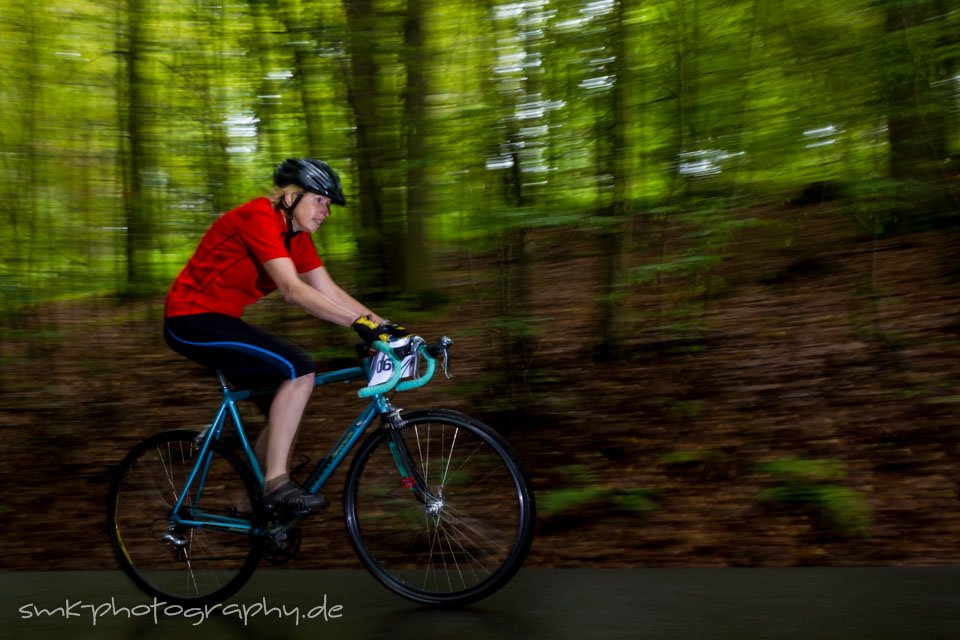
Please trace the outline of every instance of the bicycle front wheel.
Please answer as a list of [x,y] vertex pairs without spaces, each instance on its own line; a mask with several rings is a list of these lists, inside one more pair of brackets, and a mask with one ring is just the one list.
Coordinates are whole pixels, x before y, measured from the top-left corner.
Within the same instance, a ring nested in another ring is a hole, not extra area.
[[[256,484],[251,473],[227,445],[213,441],[206,459],[197,465],[200,449],[193,431],[177,430],[155,434],[136,446],[116,469],[108,497],[108,523],[111,540],[121,568],[144,592],[166,602],[189,606],[220,602],[236,592],[249,578],[256,566],[262,550],[261,519]],[[176,518],[173,510],[182,493],[186,494]],[[199,470],[192,485],[187,489],[188,479],[196,466]]]
[[408,599],[427,605],[462,605],[484,598],[503,586],[519,569],[531,544],[535,503],[528,480],[508,443],[491,428],[459,412],[433,410],[405,414],[403,428],[384,427],[368,438],[352,463],[345,487],[345,510],[349,536],[364,566],[386,587]]

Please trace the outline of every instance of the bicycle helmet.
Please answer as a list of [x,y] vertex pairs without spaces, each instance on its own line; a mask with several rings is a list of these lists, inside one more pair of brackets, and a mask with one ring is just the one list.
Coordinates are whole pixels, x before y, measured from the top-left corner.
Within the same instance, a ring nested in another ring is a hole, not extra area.
[[308,158],[289,158],[277,165],[274,174],[274,183],[279,187],[290,185],[296,185],[307,191],[328,197],[335,204],[344,206],[346,201],[341,188],[340,180],[337,174],[329,165],[322,161]]

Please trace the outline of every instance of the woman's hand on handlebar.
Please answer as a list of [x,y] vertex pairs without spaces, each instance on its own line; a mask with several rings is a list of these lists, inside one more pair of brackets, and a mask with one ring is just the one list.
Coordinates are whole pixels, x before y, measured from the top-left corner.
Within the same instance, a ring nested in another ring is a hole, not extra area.
[[371,345],[378,340],[387,343],[393,340],[409,336],[410,332],[395,323],[385,320],[381,324],[377,324],[368,316],[360,316],[351,326],[358,335],[367,345]]
[[397,324],[389,320],[385,320],[381,326],[386,329],[391,339],[399,339],[411,335],[411,332],[404,327]]

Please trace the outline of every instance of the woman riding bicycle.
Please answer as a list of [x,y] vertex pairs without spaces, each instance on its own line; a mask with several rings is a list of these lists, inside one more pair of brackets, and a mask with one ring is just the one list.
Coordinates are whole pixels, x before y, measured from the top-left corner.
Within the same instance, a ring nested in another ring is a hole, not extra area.
[[325,269],[310,237],[330,214],[330,204],[345,205],[338,175],[324,162],[310,158],[287,159],[274,169],[275,188],[270,197],[257,198],[220,216],[206,232],[193,255],[174,282],[166,298],[164,338],[173,350],[208,368],[221,371],[232,384],[243,386],[266,386],[278,384],[269,406],[260,405],[267,414],[267,425],[254,446],[258,459],[265,468],[264,502],[269,508],[302,511],[319,508],[327,504],[323,496],[307,494],[290,480],[288,467],[291,450],[303,412],[314,387],[315,363],[303,348],[241,320],[244,308],[278,288],[284,300],[323,320],[342,326],[352,326],[365,341],[406,335],[405,331],[371,311],[339,287]]

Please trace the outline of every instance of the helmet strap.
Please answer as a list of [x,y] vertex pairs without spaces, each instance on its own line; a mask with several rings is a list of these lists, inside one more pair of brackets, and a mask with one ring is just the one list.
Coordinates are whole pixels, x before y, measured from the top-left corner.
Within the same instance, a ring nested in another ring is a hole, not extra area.
[[288,233],[285,236],[285,244],[288,251],[290,250],[290,238],[300,232],[294,232],[293,227],[293,212],[305,194],[305,191],[301,191],[296,197],[290,206],[286,206],[285,201],[285,196],[281,197],[279,202],[281,210],[286,218],[289,229]]
[[290,214],[292,215],[292,213],[295,209],[306,193],[306,191],[301,191],[297,196],[292,204],[289,209]]
[[287,206],[285,202],[285,196],[281,197],[279,201],[279,209],[285,213],[288,217],[292,217],[292,213],[306,193],[305,191],[301,191],[296,197],[291,205]]

